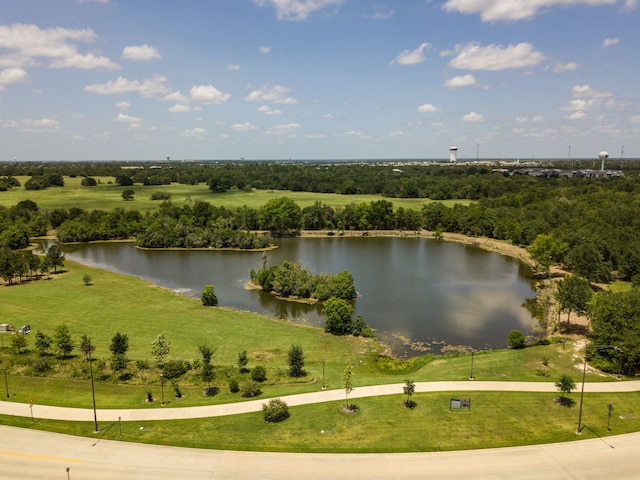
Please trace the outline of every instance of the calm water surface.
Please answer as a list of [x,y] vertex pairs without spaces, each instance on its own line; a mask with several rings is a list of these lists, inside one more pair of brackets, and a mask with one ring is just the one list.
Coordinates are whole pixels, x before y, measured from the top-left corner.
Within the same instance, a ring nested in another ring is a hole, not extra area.
[[[522,305],[526,299],[536,297],[529,269],[516,260],[469,246],[420,238],[345,238],[327,237],[282,239],[275,241],[280,247],[268,253],[270,265],[284,260],[298,261],[315,273],[336,273],[345,269],[353,274],[359,296],[354,303],[355,315],[361,315],[377,332],[378,337],[399,356],[415,356],[428,349],[437,353],[443,344],[472,346],[477,349],[505,347],[508,332],[515,328],[529,334],[537,322]],[[142,251],[127,243],[63,246],[67,258],[86,264],[139,277],[182,294],[197,298],[206,284],[214,284],[221,305],[319,326],[324,324],[320,305],[307,305],[277,300],[270,295],[245,288],[250,269],[258,269],[262,260],[262,252],[192,251]]]

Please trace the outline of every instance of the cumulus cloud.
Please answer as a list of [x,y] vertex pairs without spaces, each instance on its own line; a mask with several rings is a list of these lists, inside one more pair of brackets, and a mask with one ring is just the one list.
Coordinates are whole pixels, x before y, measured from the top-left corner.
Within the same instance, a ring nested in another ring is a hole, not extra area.
[[481,114],[475,112],[471,112],[466,114],[462,117],[462,122],[472,123],[476,123],[483,122],[485,117]]
[[[617,3],[617,0],[521,0],[517,1],[509,0],[447,0],[444,4],[442,8],[447,11],[468,14],[479,14],[483,22],[530,20],[540,13],[556,7],[588,6],[613,5]],[[625,0],[625,8],[631,9],[635,8],[636,0]]]
[[251,123],[248,122],[244,123],[238,123],[231,125],[231,129],[242,132],[252,131],[259,130],[257,129],[259,128]]
[[540,52],[536,51],[534,47],[530,43],[524,42],[514,45],[505,46],[492,44],[486,46],[482,46],[475,42],[471,42],[463,45],[457,45],[454,51],[456,55],[448,64],[453,68],[471,70],[480,70],[497,71],[509,69],[515,69],[535,66],[544,60],[545,56]]
[[128,46],[123,49],[122,55],[122,59],[126,60],[135,61],[148,61],[162,58],[157,48],[144,44],[140,46]]
[[259,52],[263,54],[267,54],[270,53],[271,49],[271,47],[269,46],[263,46],[259,48]]
[[620,41],[620,39],[618,38],[608,38],[604,39],[601,45],[602,48],[607,48],[614,45],[618,44]]
[[472,86],[478,85],[476,79],[472,74],[466,74],[461,76],[457,76],[447,80],[442,85],[448,88],[456,88]]
[[415,49],[410,51],[406,50],[402,51],[397,57],[389,63],[393,64],[397,63],[401,65],[409,65],[418,64],[424,62],[426,58],[424,54],[425,50],[431,47],[430,43],[424,42]]
[[201,85],[192,87],[190,91],[190,98],[194,101],[206,104],[221,104],[226,102],[231,96],[231,94],[221,92],[218,89],[211,85]]
[[142,118],[138,117],[131,116],[121,113],[119,113],[117,117],[113,121],[124,123],[133,124],[138,124],[142,122]]
[[60,128],[60,124],[57,120],[49,118],[34,119],[28,118],[30,119],[23,119],[18,126],[19,129],[23,131],[34,132],[48,132],[56,130]]
[[115,104],[115,107],[120,110],[128,110],[130,107],[131,109],[131,104],[129,102],[125,101],[122,101]]
[[13,59],[15,67],[39,64],[43,60],[48,60],[51,67],[56,68],[103,69],[115,70],[120,68],[119,65],[106,57],[92,54],[83,54],[78,51],[77,43],[94,43],[98,37],[91,29],[74,29],[58,28],[40,29],[37,25],[29,24],[0,25],[0,48],[8,50],[10,54],[4,60]]
[[191,110],[191,106],[189,105],[181,104],[177,104],[173,106],[168,108],[167,111],[173,113],[184,113],[192,111]]
[[272,109],[270,106],[266,105],[262,105],[255,110],[259,112],[259,113],[263,113],[263,114],[271,116],[280,115],[284,112],[278,109]]
[[8,68],[0,71],[0,90],[4,90],[7,85],[15,83],[26,83],[29,81],[29,77],[26,71],[21,68]]
[[581,111],[577,111],[565,117],[566,119],[571,120],[582,120],[587,118],[587,114],[585,112]]
[[119,77],[118,79],[101,84],[97,84],[89,85],[84,88],[84,92],[95,93],[101,95],[110,95],[135,92],[146,98],[149,98],[167,93],[169,89],[166,84],[166,77],[160,76],[156,76],[151,79],[147,79],[142,82],[135,80],[129,80],[123,77]]
[[241,68],[242,67],[238,64],[232,64],[232,63],[227,66],[227,70],[232,71],[239,71]]
[[273,7],[276,11],[278,19],[283,20],[301,21],[306,19],[313,13],[331,6],[339,6],[344,0],[254,0],[255,4],[262,7],[267,6]]
[[436,112],[440,110],[441,109],[429,103],[421,105],[417,109],[419,113],[423,113]]
[[205,128],[199,127],[195,127],[197,128],[186,130],[180,133],[181,136],[190,137],[202,137],[206,132]]
[[575,62],[569,62],[565,63],[555,63],[552,69],[554,73],[563,73],[569,71],[573,71],[578,69],[578,64]]
[[387,20],[393,17],[395,11],[394,9],[390,9],[383,5],[373,5],[374,13],[365,16],[365,18],[368,18],[376,20]]
[[264,102],[274,104],[297,104],[298,100],[288,95],[292,89],[278,85],[264,85],[262,88],[251,91],[245,100],[249,102]]

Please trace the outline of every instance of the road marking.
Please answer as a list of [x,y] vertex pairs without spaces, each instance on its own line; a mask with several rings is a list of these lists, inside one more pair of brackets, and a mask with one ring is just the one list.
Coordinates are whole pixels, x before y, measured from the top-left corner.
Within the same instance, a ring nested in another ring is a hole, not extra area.
[[20,458],[24,458],[42,460],[56,461],[60,462],[73,463],[81,463],[84,461],[77,459],[71,459],[67,458],[55,457],[43,455],[30,454],[19,452],[13,452],[0,450],[0,456]]

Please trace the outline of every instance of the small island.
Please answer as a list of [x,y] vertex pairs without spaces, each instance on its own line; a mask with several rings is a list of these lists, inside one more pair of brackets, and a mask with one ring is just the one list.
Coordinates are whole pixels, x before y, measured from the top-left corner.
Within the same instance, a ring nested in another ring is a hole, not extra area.
[[265,261],[259,271],[251,269],[250,274],[250,286],[260,289],[286,299],[296,300],[303,299],[310,301],[324,301],[333,297],[349,301],[356,298],[357,294],[353,280],[353,276],[346,270],[334,275],[330,274],[314,274],[303,268],[299,262],[284,261],[280,264],[267,267]]

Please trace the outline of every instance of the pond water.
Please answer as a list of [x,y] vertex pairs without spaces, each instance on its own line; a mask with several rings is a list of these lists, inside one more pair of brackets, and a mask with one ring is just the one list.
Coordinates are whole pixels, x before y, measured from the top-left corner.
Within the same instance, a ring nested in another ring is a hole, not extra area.
[[[537,322],[523,305],[526,300],[536,296],[530,269],[513,259],[475,247],[423,238],[366,238],[324,237],[320,238],[290,238],[275,240],[278,248],[268,252],[269,264],[279,263],[284,260],[297,261],[315,273],[337,273],[346,269],[352,274],[359,296],[354,302],[355,315],[360,315],[377,331],[377,335],[398,357],[412,357],[428,351],[438,353],[443,345],[462,345],[480,349],[505,347],[508,332],[516,328],[527,334],[531,333]],[[191,297],[199,298],[204,285],[213,284],[221,305],[259,313],[322,327],[321,305],[310,305],[278,300],[269,294],[244,288],[251,269],[258,269],[262,263],[263,252],[209,251],[151,251],[139,250],[129,243],[99,243],[82,245],[65,245],[63,249],[68,259],[117,272],[135,276]]]

